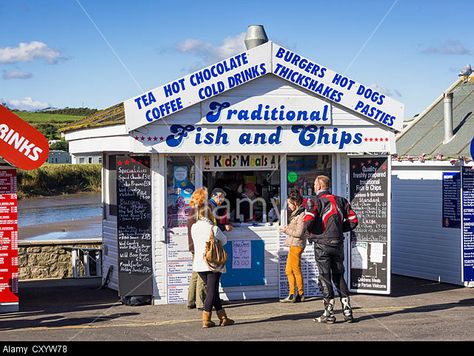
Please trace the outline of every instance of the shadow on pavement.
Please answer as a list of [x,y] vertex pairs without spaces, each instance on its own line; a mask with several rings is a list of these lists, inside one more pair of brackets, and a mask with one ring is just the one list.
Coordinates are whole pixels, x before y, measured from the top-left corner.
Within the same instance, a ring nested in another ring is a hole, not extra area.
[[410,277],[403,276],[397,275],[392,274],[391,292],[390,297],[400,297],[423,294],[428,293],[432,293],[456,289],[461,289],[466,288],[462,286],[432,281]]
[[354,322],[386,317],[394,315],[404,314],[419,313],[427,313],[435,311],[444,310],[459,307],[474,307],[474,298],[470,298],[468,299],[463,299],[458,302],[454,302],[442,304],[434,304],[428,305],[389,311],[381,313],[372,314],[368,314],[363,316],[356,316]]
[[44,327],[49,328],[84,325],[94,323],[94,325],[98,322],[107,321],[122,317],[137,315],[141,313],[118,313],[110,315],[97,317],[72,318],[67,315],[50,316],[33,319],[23,319],[5,320],[1,320],[0,327],[0,331],[15,330],[29,328],[42,328]]

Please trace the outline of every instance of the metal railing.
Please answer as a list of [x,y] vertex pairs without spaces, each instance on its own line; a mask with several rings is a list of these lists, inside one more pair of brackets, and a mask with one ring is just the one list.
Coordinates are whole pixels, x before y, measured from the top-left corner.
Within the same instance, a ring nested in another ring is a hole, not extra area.
[[[100,248],[92,248],[72,247],[68,247],[71,251],[71,257],[73,279],[74,278],[102,277],[102,252]],[[81,270],[81,266],[83,267]]]

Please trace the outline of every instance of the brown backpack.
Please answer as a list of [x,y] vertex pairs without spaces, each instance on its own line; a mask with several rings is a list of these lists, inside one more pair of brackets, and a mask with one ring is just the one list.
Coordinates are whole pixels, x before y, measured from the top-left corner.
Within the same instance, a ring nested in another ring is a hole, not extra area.
[[204,253],[205,260],[211,270],[217,269],[223,266],[226,262],[228,257],[226,252],[218,239],[215,238],[214,235],[213,227],[211,227],[211,231],[209,239],[206,243],[205,254]]

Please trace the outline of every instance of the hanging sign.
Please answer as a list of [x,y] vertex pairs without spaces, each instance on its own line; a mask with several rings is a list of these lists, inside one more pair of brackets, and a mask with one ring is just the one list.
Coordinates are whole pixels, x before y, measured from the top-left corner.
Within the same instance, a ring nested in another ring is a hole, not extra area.
[[30,170],[38,168],[47,160],[49,152],[49,147],[48,140],[44,137],[42,133],[14,114],[4,107],[0,105],[0,153],[3,158],[13,165],[21,169]]

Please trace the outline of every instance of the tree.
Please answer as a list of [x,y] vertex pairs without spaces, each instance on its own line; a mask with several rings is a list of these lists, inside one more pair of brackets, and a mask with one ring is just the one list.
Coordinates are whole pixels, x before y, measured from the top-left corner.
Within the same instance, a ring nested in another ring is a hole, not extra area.
[[50,150],[60,150],[69,152],[68,151],[68,142],[67,142],[63,140],[56,142],[52,144],[51,143]]

